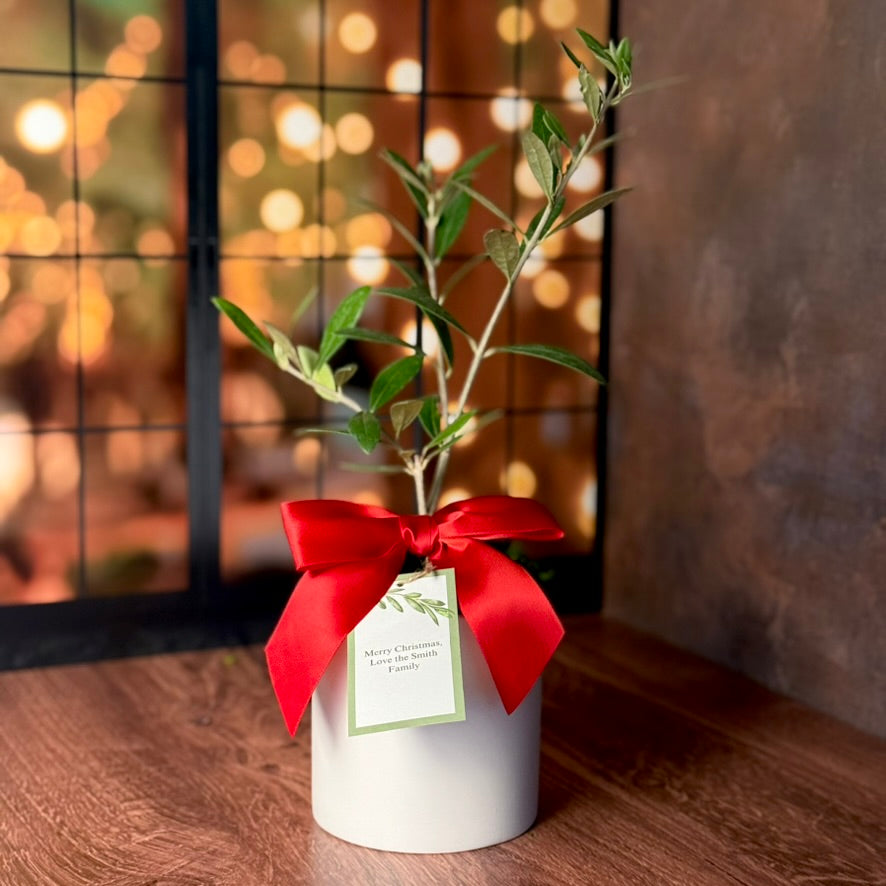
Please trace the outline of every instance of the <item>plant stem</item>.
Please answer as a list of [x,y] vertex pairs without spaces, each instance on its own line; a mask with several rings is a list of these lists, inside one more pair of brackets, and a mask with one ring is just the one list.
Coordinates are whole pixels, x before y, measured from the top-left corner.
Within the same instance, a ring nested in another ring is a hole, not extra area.
[[410,472],[413,478],[415,490],[416,502],[418,514],[423,515],[428,515],[427,503],[425,498],[424,479],[424,469],[420,458],[417,454],[413,456]]
[[[520,273],[534,250],[545,237],[544,232],[555,202],[562,196],[569,181],[589,150],[598,128],[599,123],[595,120],[582,147],[572,159],[547,205],[531,237],[523,241],[521,254],[516,266],[507,280],[475,350],[455,411],[455,419],[463,414],[469,396],[486,353],[493,332],[511,296]],[[435,510],[442,490],[442,485],[448,465],[451,451],[450,446],[440,454],[435,467],[428,503],[431,510]],[[613,94],[604,97],[599,117],[602,121],[611,103]]]

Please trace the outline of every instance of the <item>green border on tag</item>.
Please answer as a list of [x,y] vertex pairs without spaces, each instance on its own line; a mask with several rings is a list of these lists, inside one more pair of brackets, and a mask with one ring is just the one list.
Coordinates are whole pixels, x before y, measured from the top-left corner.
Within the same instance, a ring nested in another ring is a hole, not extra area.
[[[456,616],[448,620],[451,648],[452,672],[455,710],[451,713],[360,727],[356,727],[356,714],[354,664],[355,643],[353,630],[347,637],[348,673],[347,680],[348,702],[348,736],[356,736],[413,727],[462,721],[466,720],[459,633],[459,621],[454,568],[440,569],[433,574],[444,575],[446,582],[447,606]],[[412,573],[398,575],[396,581],[412,577]]]

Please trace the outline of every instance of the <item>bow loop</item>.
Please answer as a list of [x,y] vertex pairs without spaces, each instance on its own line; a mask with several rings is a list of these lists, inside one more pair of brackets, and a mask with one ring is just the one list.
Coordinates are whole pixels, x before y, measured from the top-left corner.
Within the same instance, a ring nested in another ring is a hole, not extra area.
[[488,495],[450,505],[431,516],[399,516],[385,509],[340,501],[286,502],[282,507],[284,525],[297,568],[305,573],[296,587],[265,649],[272,683],[289,730],[293,735],[315,688],[343,640],[382,598],[401,571],[407,552],[429,560],[436,568],[455,568],[458,604],[482,651],[506,711],[511,714],[529,692],[563,636],[563,628],[545,596],[526,571],[483,541],[508,538],[554,540],[564,535],[549,513],[533,500]]
[[402,539],[411,553],[423,559],[428,558],[432,560],[442,552],[442,545],[438,525],[432,517],[424,515],[416,516],[399,516],[399,527]]

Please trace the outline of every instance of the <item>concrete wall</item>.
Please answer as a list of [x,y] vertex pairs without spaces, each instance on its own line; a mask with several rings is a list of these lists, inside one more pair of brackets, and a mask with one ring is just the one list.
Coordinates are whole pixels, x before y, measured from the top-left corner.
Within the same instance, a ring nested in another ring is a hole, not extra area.
[[625,102],[617,124],[633,136],[617,153],[617,184],[636,186],[615,212],[607,524],[604,589],[608,613],[747,673],[770,686],[874,732],[886,733],[886,2],[875,0],[780,0],[776,3],[723,0],[621,0],[620,32],[634,40],[636,82],[683,74],[689,82]]

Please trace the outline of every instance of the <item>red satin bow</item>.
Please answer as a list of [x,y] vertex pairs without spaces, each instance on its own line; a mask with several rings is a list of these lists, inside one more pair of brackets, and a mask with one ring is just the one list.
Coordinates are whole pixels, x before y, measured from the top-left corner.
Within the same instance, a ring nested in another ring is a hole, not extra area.
[[457,596],[463,615],[478,640],[507,713],[516,709],[537,680],[563,636],[563,628],[546,597],[523,568],[481,541],[497,539],[556,540],[564,535],[549,513],[533,500],[487,495],[452,504],[429,516],[399,516],[383,508],[340,501],[302,501],[282,504],[284,524],[297,569],[304,571],[265,649],[271,680],[290,733],[294,734],[314,689],[343,640],[387,592],[400,571],[407,551],[430,560],[435,567],[456,569]]

